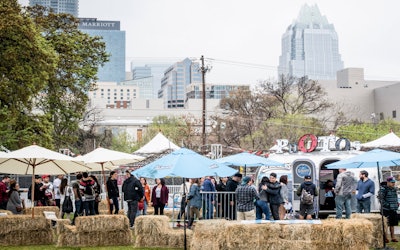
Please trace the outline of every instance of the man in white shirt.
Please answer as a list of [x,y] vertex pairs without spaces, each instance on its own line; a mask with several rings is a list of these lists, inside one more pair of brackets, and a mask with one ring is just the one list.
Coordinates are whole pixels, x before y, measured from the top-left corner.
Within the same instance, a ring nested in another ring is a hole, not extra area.
[[54,179],[53,184],[54,196],[56,204],[56,206],[60,208],[60,203],[61,195],[60,190],[59,188],[62,180],[64,176],[63,175],[59,175]]

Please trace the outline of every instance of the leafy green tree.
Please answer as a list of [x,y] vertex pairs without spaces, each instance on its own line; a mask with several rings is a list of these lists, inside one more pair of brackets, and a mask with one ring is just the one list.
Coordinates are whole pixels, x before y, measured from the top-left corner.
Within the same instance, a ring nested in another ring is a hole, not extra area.
[[138,149],[133,137],[126,132],[122,133],[120,133],[118,134],[113,136],[112,141],[111,149],[114,150],[122,152],[131,153]]
[[59,58],[49,42],[41,36],[41,30],[37,28],[30,18],[22,14],[20,6],[16,0],[3,0],[0,4],[0,114],[0,140],[2,145],[10,149],[16,149],[34,142],[43,146],[51,147],[53,142],[51,134],[53,127],[48,115],[40,112],[34,109],[40,95],[46,86],[54,71]]
[[69,147],[78,139],[78,126],[82,119],[86,109],[88,101],[88,92],[95,89],[94,83],[97,79],[96,75],[99,66],[103,66],[108,59],[108,55],[105,50],[105,44],[100,37],[92,37],[78,29],[79,20],[68,14],[56,14],[40,6],[36,6],[27,8],[27,17],[31,17],[44,38],[54,49],[57,53],[59,57],[56,70],[52,72],[48,81],[39,100],[39,107],[44,114],[49,114],[54,127],[53,137],[56,148]]
[[337,131],[338,136],[347,138],[351,141],[359,141],[363,143],[377,139],[387,134],[391,131],[395,132],[395,133],[400,131],[400,123],[391,119],[381,120],[378,124],[368,123],[354,122],[348,125],[340,126]]

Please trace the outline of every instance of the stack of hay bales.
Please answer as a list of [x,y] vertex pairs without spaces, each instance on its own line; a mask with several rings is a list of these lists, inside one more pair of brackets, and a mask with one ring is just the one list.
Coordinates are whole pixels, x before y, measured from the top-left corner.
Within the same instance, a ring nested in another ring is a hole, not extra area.
[[[383,236],[382,221],[382,217],[380,214],[366,213],[363,214],[357,213],[351,215],[351,218],[358,219],[365,219],[372,222],[373,226],[372,233],[372,239],[370,247],[373,248],[382,248],[384,244],[383,241]],[[388,220],[384,219],[384,225],[385,231],[387,228],[387,221]]]
[[226,227],[230,224],[235,223],[233,222],[221,219],[215,220],[202,220],[195,223],[195,228],[189,249],[196,250],[208,249],[212,250],[227,249],[226,231]]
[[305,249],[309,250],[332,249],[369,249],[372,239],[372,230],[373,226],[370,221],[363,219],[353,219],[349,220],[325,220],[320,224],[313,224],[305,222],[297,224],[259,223],[258,224],[212,220],[198,222],[194,231],[193,239],[190,245],[191,249],[200,249],[204,248],[211,249]]
[[[34,214],[35,218],[37,216],[45,217],[44,216],[43,212],[46,211],[51,212],[55,212],[56,216],[59,217],[60,211],[60,209],[56,206],[35,206],[34,209]],[[28,208],[27,207],[24,211],[24,214],[29,215],[33,214],[32,213],[32,207]]]
[[123,215],[98,215],[94,216],[84,216],[76,218],[75,222],[75,226],[64,225],[59,228],[60,235],[58,239],[57,246],[104,246],[127,245],[132,244],[132,235],[129,226],[129,221],[127,217]]
[[[151,247],[182,248],[184,245],[184,234],[183,230],[173,230],[170,226],[170,219],[166,216],[161,216],[148,215],[144,216],[139,216],[135,221],[136,247]],[[188,229],[186,232],[187,245],[189,245],[192,236],[192,232]]]
[[53,244],[54,238],[50,222],[46,220],[43,216],[38,216],[34,218],[28,215],[10,215],[0,217],[0,224],[2,225],[0,228],[0,246],[23,245],[44,245]]

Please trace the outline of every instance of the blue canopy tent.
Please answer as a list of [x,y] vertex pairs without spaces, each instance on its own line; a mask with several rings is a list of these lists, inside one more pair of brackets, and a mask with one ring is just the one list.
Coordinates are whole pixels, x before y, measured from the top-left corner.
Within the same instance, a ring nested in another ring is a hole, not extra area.
[[246,168],[249,167],[271,166],[284,166],[284,163],[282,163],[263,157],[248,153],[249,152],[243,152],[237,154],[217,159],[216,160],[217,162],[222,163],[228,166],[244,166],[245,168],[245,175],[246,173]]

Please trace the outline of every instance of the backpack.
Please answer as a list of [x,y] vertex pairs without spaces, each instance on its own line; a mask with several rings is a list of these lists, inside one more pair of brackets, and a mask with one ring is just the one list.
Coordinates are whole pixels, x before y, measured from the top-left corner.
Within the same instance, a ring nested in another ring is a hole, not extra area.
[[[306,189],[305,185],[302,190],[300,198],[300,202],[303,204],[309,205],[313,204],[314,199],[314,195],[311,194],[310,190],[306,190]],[[312,185],[311,186],[312,188]]]
[[93,185],[92,185],[88,182],[86,182],[86,187],[85,185],[83,193],[88,196],[94,196],[94,192],[95,194],[94,190]]

